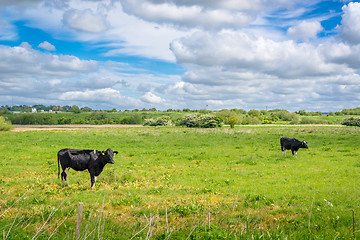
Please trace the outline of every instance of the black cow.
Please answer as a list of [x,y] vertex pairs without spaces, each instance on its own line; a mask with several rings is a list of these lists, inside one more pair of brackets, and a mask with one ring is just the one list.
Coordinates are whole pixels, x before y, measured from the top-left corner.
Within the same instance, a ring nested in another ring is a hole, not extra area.
[[282,154],[286,156],[286,150],[290,150],[292,151],[292,155],[296,155],[294,156],[297,157],[297,152],[299,149],[300,148],[308,148],[307,143],[304,141],[300,141],[294,138],[290,138],[282,137],[280,140]]
[[108,163],[114,164],[113,156],[117,154],[117,150],[113,152],[110,148],[105,151],[89,150],[65,149],[60,150],[57,155],[58,155],[58,178],[60,174],[60,170],[59,161],[63,170],[61,174],[62,184],[64,188],[66,180],[69,186],[68,172],[69,167],[77,171],[81,171],[88,170],[90,174],[91,180],[91,189],[93,189],[97,178],[103,170],[104,166]]

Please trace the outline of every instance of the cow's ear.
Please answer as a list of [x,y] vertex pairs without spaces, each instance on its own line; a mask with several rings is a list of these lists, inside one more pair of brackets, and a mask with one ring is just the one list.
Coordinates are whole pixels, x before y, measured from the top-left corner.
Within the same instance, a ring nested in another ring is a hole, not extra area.
[[117,155],[118,153],[118,151],[114,151],[114,155]]

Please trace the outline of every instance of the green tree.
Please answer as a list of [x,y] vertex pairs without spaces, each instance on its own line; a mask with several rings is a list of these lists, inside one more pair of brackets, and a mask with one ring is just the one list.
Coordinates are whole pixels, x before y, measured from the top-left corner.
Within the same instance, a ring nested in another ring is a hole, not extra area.
[[230,116],[227,120],[227,121],[232,129],[233,128],[234,128],[235,125],[239,123],[239,118],[237,116],[234,115]]
[[92,109],[88,107],[85,107],[81,109],[81,111],[86,112],[91,112],[92,110]]
[[74,105],[73,105],[70,110],[70,112],[76,113],[80,113],[81,111],[78,106]]

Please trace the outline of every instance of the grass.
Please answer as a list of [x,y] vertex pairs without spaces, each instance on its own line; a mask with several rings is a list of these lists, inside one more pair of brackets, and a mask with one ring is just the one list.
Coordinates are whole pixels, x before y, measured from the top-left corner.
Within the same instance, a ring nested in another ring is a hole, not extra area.
[[[78,201],[84,203],[83,223],[80,236],[96,239],[110,239],[115,237],[121,239],[140,238],[167,239],[213,239],[226,238],[230,239],[269,238],[280,239],[353,238],[352,209],[356,216],[355,236],[360,237],[359,229],[360,175],[359,129],[340,126],[263,126],[243,126],[232,129],[225,128],[217,129],[157,128],[118,128],[46,131],[0,132],[1,159],[0,192],[0,231],[4,239],[31,238],[35,235],[40,239],[72,239],[75,233]],[[120,152],[113,165],[107,165],[98,179],[95,192],[90,190],[90,178],[87,172],[69,171],[70,187],[61,188],[61,182],[57,177],[57,151],[65,147],[105,150],[109,147]],[[279,139],[283,136],[294,137],[308,142],[309,149],[300,149],[297,158],[292,157],[289,150],[286,157],[281,156]],[[211,228],[205,232],[204,218],[204,198],[206,207],[210,206]],[[169,232],[166,226],[166,211],[168,218]]]

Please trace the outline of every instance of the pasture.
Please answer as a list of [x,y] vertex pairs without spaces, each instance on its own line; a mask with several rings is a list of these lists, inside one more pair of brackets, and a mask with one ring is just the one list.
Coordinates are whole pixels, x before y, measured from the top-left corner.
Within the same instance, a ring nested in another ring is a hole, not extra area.
[[[360,132],[358,128],[339,126],[285,126],[261,125],[257,126],[239,126],[234,129],[224,127],[216,129],[194,129],[174,127],[138,127],[33,131],[15,132],[0,132],[0,235],[5,239],[74,239],[75,233],[78,202],[84,202],[80,239],[247,239],[251,238],[258,239],[349,239],[360,236]],[[69,171],[70,187],[61,188],[61,180],[57,178],[57,151],[66,147],[82,149],[114,150],[119,151],[114,165],[107,164],[96,182],[96,190],[90,190],[90,177],[88,172]],[[282,156],[279,141],[281,136],[294,137],[308,142],[309,149],[300,149],[295,159],[288,150],[286,158]]]

